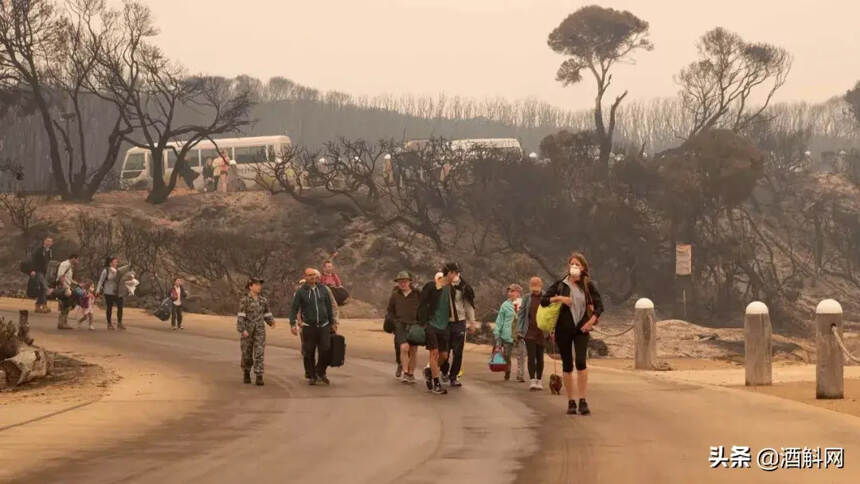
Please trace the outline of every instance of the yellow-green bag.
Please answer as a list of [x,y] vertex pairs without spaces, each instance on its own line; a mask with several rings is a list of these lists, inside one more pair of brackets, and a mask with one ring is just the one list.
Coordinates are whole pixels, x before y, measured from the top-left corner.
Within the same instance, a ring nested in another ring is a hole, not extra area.
[[555,328],[559,316],[562,303],[558,302],[545,307],[541,305],[538,309],[536,317],[538,328],[545,333],[551,333]]

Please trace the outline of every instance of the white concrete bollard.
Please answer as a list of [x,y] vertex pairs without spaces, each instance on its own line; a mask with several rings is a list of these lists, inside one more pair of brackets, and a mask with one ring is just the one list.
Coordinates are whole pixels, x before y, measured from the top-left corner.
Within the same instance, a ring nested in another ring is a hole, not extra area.
[[650,299],[642,298],[635,303],[634,339],[634,347],[635,351],[634,364],[634,369],[647,370],[654,370],[657,353],[656,350],[656,325],[654,315],[654,304]]
[[772,385],[772,327],[767,306],[763,302],[755,301],[748,305],[745,312],[744,324],[745,374],[745,386]]
[[843,313],[841,305],[833,299],[828,299],[820,302],[816,309],[816,315],[815,322],[817,338],[816,371],[816,399],[843,399],[844,395],[843,367],[844,363],[842,351],[832,332],[832,327],[836,326],[838,334],[842,335],[842,321]]

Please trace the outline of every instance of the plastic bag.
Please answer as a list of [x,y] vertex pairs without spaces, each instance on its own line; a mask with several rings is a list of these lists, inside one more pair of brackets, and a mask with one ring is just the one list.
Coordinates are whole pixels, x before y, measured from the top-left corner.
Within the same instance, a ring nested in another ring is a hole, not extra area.
[[554,330],[557,323],[561,307],[561,302],[553,303],[548,306],[539,306],[536,317],[538,328],[545,333],[550,333]]

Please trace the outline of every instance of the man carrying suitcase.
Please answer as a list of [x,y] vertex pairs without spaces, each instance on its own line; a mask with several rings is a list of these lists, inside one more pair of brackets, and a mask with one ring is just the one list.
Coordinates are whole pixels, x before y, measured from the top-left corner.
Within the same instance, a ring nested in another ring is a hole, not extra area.
[[337,326],[332,320],[333,306],[329,291],[324,284],[319,282],[318,272],[312,268],[307,268],[304,274],[305,282],[295,293],[290,312],[290,319],[291,331],[293,335],[298,335],[299,328],[297,324],[297,319],[300,313],[302,322],[300,328],[305,372],[309,377],[309,384],[315,386],[318,380],[327,385],[331,383],[325,373],[330,360],[331,340],[332,333],[336,332]]

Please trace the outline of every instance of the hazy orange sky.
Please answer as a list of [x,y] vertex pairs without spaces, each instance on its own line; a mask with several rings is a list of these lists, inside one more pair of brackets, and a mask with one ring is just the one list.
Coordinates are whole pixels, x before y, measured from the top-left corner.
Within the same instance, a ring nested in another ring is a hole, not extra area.
[[144,0],[152,8],[162,32],[157,42],[174,58],[184,63],[191,71],[232,76],[242,73],[265,79],[277,74],[321,90],[338,90],[360,95],[395,93],[466,95],[471,97],[502,96],[513,99],[535,97],[563,107],[580,108],[591,105],[594,88],[591,80],[566,89],[553,79],[562,58],[546,46],[547,35],[566,16],[583,5],[595,3],[632,12],[649,23],[655,51],[636,54],[636,65],[622,67],[615,77],[615,89],[629,88],[631,100],[677,94],[672,75],[696,57],[695,43],[703,32],[718,25],[737,32],[750,41],[766,41],[787,48],[794,56],[793,70],[777,101],[821,101],[844,92],[860,78],[860,3],[856,0],[728,0],[712,1],[626,0],[590,2],[560,0]]

